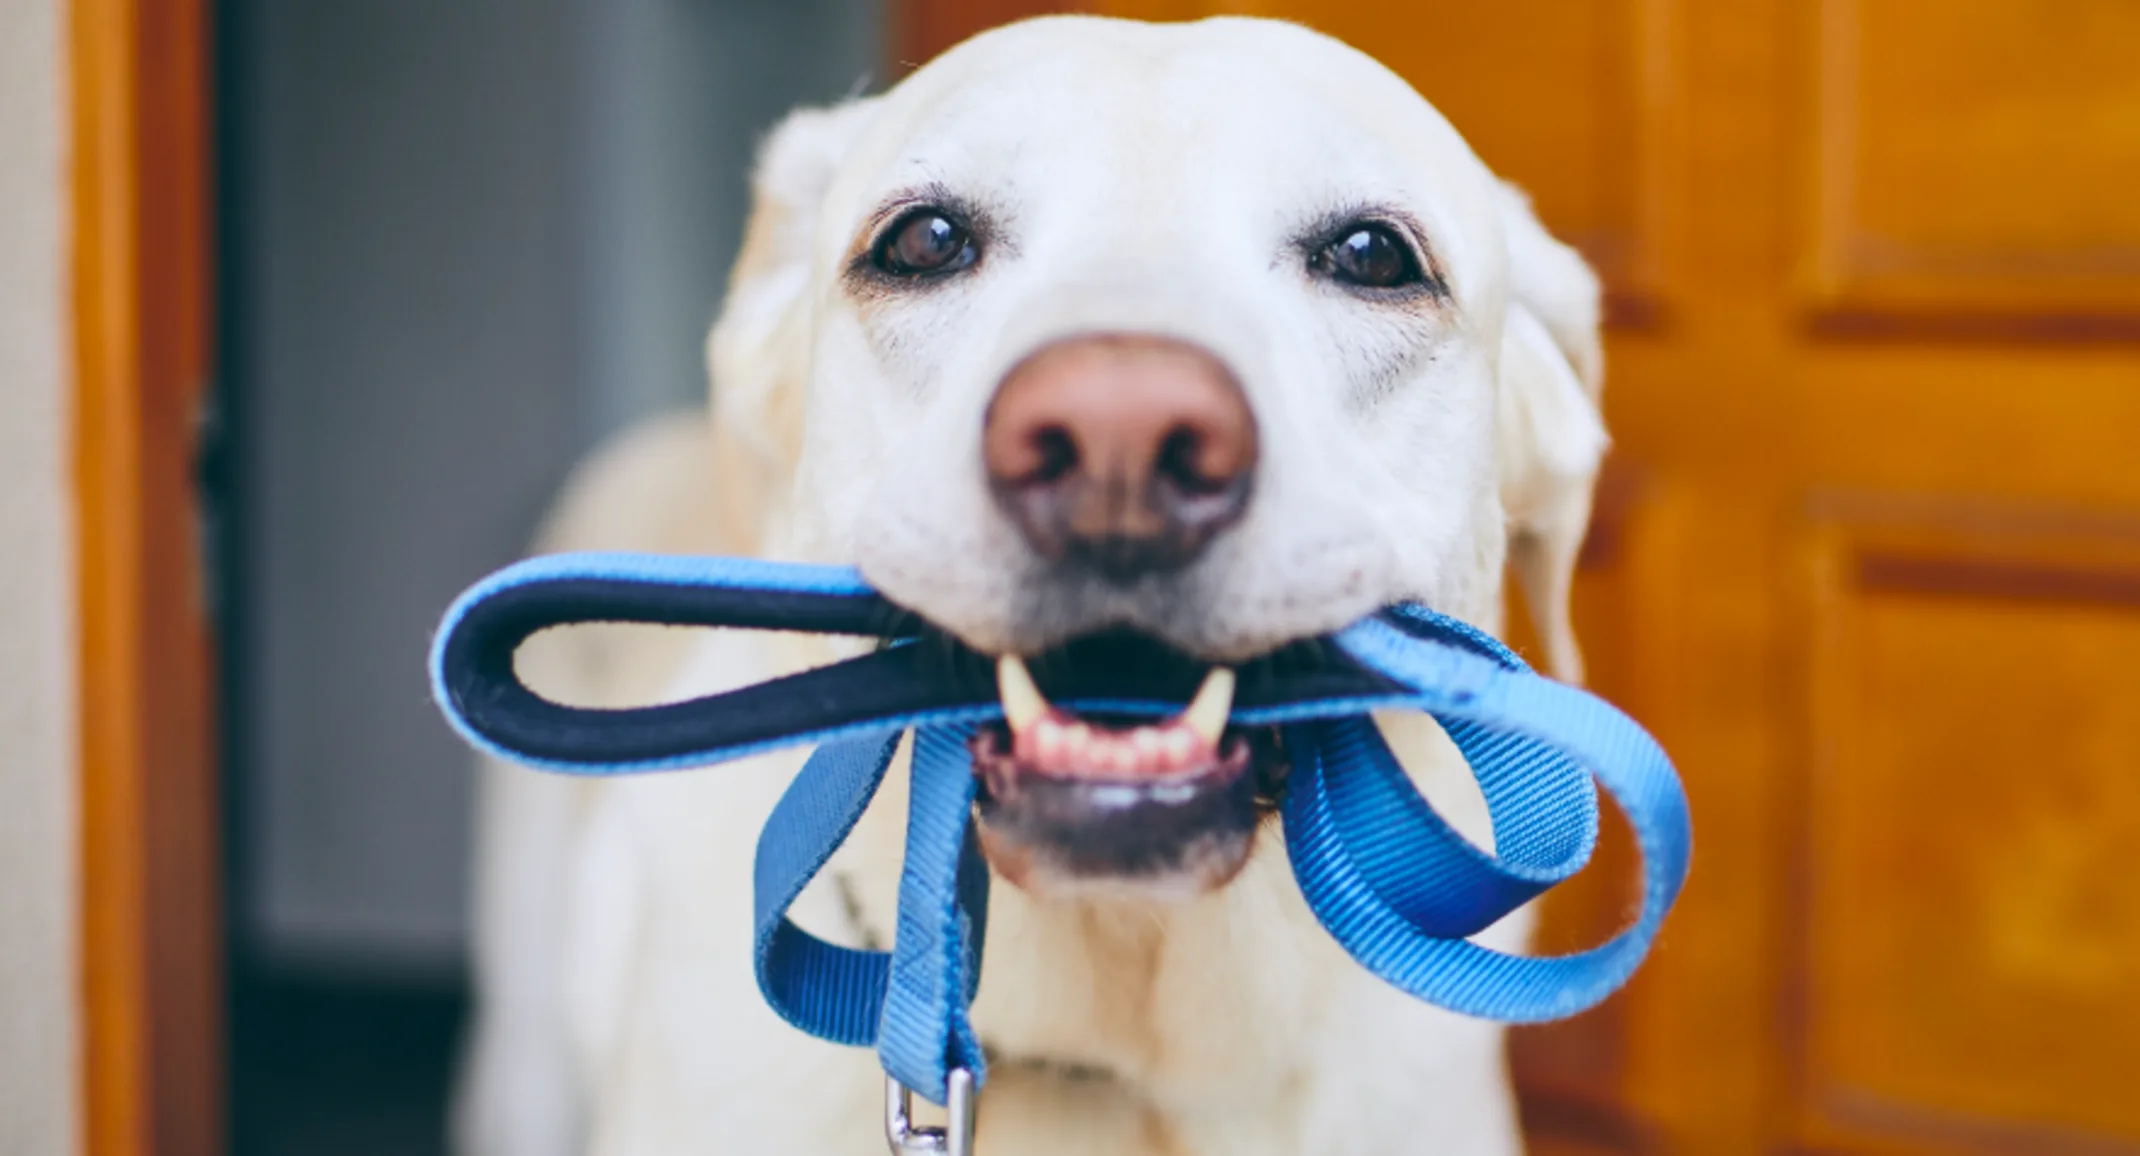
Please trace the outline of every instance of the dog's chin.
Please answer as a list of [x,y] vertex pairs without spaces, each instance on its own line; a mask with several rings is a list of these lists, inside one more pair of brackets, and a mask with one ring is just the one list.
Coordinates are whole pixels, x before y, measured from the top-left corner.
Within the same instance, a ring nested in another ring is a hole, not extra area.
[[1207,667],[1144,639],[1123,648],[1120,638],[1089,646],[1073,645],[1035,660],[1044,672],[1052,662],[1137,659],[1141,674],[1150,675],[1152,662],[1176,665],[1199,691],[1184,713],[1164,721],[1072,712],[1047,702],[1019,659],[1005,658],[999,666],[1007,721],[982,728],[972,742],[981,847],[998,875],[1040,899],[1184,902],[1222,888],[1239,874],[1253,851],[1258,830],[1276,809],[1287,766],[1276,728],[1227,726],[1234,673],[1225,667]]

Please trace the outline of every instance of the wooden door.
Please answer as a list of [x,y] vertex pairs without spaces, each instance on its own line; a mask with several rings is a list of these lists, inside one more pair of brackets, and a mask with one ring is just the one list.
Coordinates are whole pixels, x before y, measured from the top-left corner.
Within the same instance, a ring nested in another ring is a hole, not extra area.
[[[2127,0],[1271,0],[1258,4],[1107,0],[1114,14],[1180,19],[1224,10],[1294,18],[1345,38],[1406,74],[1500,171],[1531,189],[1548,224],[1583,247],[1610,282],[1607,411],[1617,441],[1577,600],[1595,685],[1653,727],[1682,766],[1695,807],[1697,842],[1692,882],[1650,964],[1626,994],[1578,1022],[1518,1033],[1517,1064],[1536,1152],[2140,1153],[2140,688],[2140,5]],[[1552,899],[1550,942],[1596,939],[1626,914],[1630,895],[1619,879],[1595,873]],[[901,52],[911,61],[1018,7],[1003,0],[910,0]],[[1624,839],[1604,856],[1629,871]]]
[[210,266],[207,10],[200,0],[75,0],[69,7],[75,482],[77,501],[80,937],[82,1151],[91,1156],[205,1156],[222,1150],[222,1007],[218,767],[212,750],[210,632],[196,478],[209,378]]

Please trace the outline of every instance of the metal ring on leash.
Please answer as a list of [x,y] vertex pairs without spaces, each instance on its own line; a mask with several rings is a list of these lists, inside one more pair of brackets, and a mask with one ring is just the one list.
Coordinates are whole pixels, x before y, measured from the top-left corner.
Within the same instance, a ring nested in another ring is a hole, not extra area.
[[939,1129],[915,1127],[911,1116],[913,1092],[893,1077],[886,1076],[886,1136],[892,1156],[973,1156],[976,1115],[974,1080],[971,1071],[959,1067],[948,1074],[947,1127]]

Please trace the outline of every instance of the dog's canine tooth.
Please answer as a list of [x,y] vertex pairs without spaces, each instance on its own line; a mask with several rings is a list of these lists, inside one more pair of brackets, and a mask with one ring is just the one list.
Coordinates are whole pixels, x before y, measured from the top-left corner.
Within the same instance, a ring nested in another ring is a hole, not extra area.
[[1205,743],[1216,749],[1230,714],[1235,687],[1235,674],[1230,668],[1214,667],[1208,672],[1194,699],[1180,717],[1180,722]]
[[1000,656],[997,668],[999,694],[1008,726],[1014,735],[1024,731],[1047,714],[1048,705],[1021,658],[1009,653]]

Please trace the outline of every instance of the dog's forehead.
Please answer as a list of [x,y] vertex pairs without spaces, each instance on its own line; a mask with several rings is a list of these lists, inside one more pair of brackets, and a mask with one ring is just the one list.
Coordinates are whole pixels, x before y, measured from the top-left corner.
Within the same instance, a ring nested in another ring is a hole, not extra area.
[[1146,206],[1189,201],[1229,189],[1275,203],[1397,202],[1459,235],[1477,235],[1477,217],[1489,213],[1485,170],[1446,121],[1405,82],[1363,53],[1303,27],[1268,20],[1222,19],[1183,24],[1154,24],[1086,17],[1062,17],[1025,22],[977,37],[935,61],[889,94],[883,115],[846,174],[851,211],[857,219],[882,197],[924,185],[1064,202],[1136,192]]

